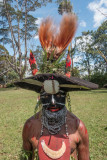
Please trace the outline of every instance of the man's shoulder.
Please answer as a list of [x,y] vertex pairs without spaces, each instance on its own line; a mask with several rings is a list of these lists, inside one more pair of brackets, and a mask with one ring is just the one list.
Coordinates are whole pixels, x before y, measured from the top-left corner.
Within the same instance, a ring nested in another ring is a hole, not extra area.
[[71,112],[71,116],[74,124],[74,128],[77,130],[75,130],[78,136],[79,142],[83,142],[87,143],[88,141],[88,132],[86,127],[83,121],[81,120],[73,114]]
[[78,134],[82,137],[86,135],[87,134],[87,130],[84,123],[76,116],[72,113],[68,111],[68,117],[67,115],[68,119],[68,122],[71,127],[73,126],[74,129],[75,127],[75,131],[79,133]]
[[78,132],[80,136],[82,139],[88,137],[88,134],[87,129],[84,123],[80,120],[79,123]]
[[71,112],[68,111],[67,118],[69,123],[74,126],[79,126],[80,120],[80,119]]
[[32,116],[28,119],[26,121],[24,125],[24,129],[29,129],[34,126],[36,126],[40,124],[40,112],[38,112],[38,113]]

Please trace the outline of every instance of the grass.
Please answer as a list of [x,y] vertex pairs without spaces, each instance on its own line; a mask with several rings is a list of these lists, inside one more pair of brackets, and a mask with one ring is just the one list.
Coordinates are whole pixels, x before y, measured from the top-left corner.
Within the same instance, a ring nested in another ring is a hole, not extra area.
[[[11,89],[0,89],[0,118],[1,116],[0,123],[0,160],[19,160],[19,156],[22,145],[22,138],[21,136],[24,123],[29,117],[33,115],[37,97],[37,95],[35,92],[22,89],[19,89],[13,88]],[[107,144],[106,140],[107,136],[107,119],[106,115],[107,111],[107,90],[93,90],[91,91],[83,91],[71,92],[70,91],[72,112],[84,122],[87,128],[89,134],[90,150],[90,154],[91,160],[106,160],[107,158]]]

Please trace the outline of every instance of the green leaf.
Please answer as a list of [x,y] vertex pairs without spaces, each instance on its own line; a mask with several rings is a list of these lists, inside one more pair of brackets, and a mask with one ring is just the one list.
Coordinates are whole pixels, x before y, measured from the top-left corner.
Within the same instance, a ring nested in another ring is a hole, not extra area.
[[50,55],[49,61],[52,61],[54,56],[55,48]]
[[42,53],[43,53],[43,63],[47,62],[47,53],[45,49],[44,50]]
[[61,56],[55,61],[54,65],[58,64],[65,54],[65,52],[63,52]]
[[40,105],[41,105],[41,101],[39,100],[36,105],[35,108],[35,112],[34,110],[35,114],[36,114]]

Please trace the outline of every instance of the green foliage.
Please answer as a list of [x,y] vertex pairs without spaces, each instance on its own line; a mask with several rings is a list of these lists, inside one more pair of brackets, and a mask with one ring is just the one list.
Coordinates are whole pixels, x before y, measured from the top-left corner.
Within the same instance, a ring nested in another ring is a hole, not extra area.
[[63,73],[61,74],[65,73],[65,60],[64,55],[65,57],[66,52],[63,52],[60,57],[56,60],[53,59],[54,51],[52,52],[48,61],[47,60],[47,52],[40,47],[38,46],[36,51],[33,52],[36,60],[37,62],[37,66],[39,70],[41,73],[45,73],[50,72],[48,73],[53,73],[57,72],[58,73]]
[[31,70],[35,69],[36,68],[36,64],[32,64],[31,66]]
[[100,27],[95,31],[93,35],[94,37],[94,41],[93,45],[97,44],[97,47],[103,52],[107,55],[107,51],[106,53],[107,49],[106,47],[107,41],[107,20],[105,21],[100,25],[102,26],[98,26]]
[[93,37],[94,40],[92,45],[93,45],[94,50],[93,52],[95,56],[95,64],[97,69],[99,66],[101,71],[101,68],[104,68],[107,74],[107,20],[103,22],[99,28],[95,31],[94,30]]
[[90,81],[99,85],[99,87],[103,87],[105,83],[106,85],[107,81],[107,73],[97,72],[93,74],[92,74],[90,78]]
[[39,160],[38,151],[36,148],[34,152],[35,157],[34,160]]
[[65,71],[65,60],[63,60],[63,58],[65,54],[65,52],[62,53],[60,57],[56,60],[53,59],[54,51],[52,52],[50,57],[48,61],[47,58],[47,52],[44,50],[42,53],[42,60],[40,66],[39,64],[40,68],[39,71],[42,73],[63,73],[64,75]]
[[7,83],[6,85],[6,89],[7,88],[15,87],[14,83]]
[[80,75],[79,71],[75,66],[71,71],[71,75],[75,77],[80,77]]
[[[38,28],[37,22],[36,24],[37,18],[34,16],[33,12],[37,9],[48,3],[46,2],[51,2],[51,0],[40,1],[34,0],[26,0],[28,1],[22,0],[15,1],[11,0],[3,0],[3,1],[2,5],[0,2],[0,43],[1,43],[6,46],[7,45],[8,45],[12,48],[12,52],[11,55],[13,56],[12,61],[9,62],[10,66],[14,71],[18,73],[20,79],[22,79],[24,77],[27,67],[27,57],[28,51],[30,47],[28,44],[29,42],[29,40],[33,39],[33,41],[35,41],[34,36],[34,32],[37,32]],[[22,65],[22,61],[26,63],[24,63]],[[24,46],[24,50],[23,50],[23,46]],[[24,53],[22,56],[23,51],[24,52]]]
[[82,36],[76,38],[76,49],[79,53],[79,57],[81,57],[81,58],[78,63],[77,63],[80,68],[80,71],[81,73],[87,71],[88,75],[88,80],[90,79],[91,71],[91,69],[92,71],[91,66],[94,60],[94,55],[92,53],[92,49],[93,51],[92,46],[92,41],[93,37],[92,36],[93,32],[92,31],[88,31],[86,32],[82,32]]
[[20,159],[23,160],[30,160],[28,159],[32,157],[32,151],[27,151],[23,149],[21,150]]
[[2,74],[3,70],[4,72],[7,67],[8,69],[7,63],[6,56],[9,56],[9,54],[6,48],[2,45],[0,45],[0,71]]
[[106,48],[107,42],[107,21],[106,19],[96,31],[87,31],[82,32],[82,36],[76,38],[76,49],[79,53],[79,56],[82,57],[78,64],[82,68],[81,70],[82,72],[87,71],[88,73],[88,79],[90,79],[92,69],[91,69],[93,64],[94,65],[93,70],[98,71],[104,72],[102,71],[107,72],[107,46]]
[[6,54],[9,55],[9,53],[7,49],[2,45],[0,45],[0,55],[4,55],[5,57]]
[[[12,56],[10,56],[8,50],[2,45],[0,45],[0,75],[1,81],[5,83],[11,81],[9,80],[13,80],[17,78],[18,77],[16,73],[14,72],[16,71],[11,71],[11,68],[8,62],[9,61],[7,60],[12,61]],[[3,78],[6,77],[6,79]]]
[[74,160],[76,159],[72,156],[70,156],[70,160]]
[[8,81],[13,81],[19,78],[17,73],[14,71],[9,71],[7,75]]
[[[24,150],[23,147],[20,153],[20,160],[28,160],[32,158],[33,152],[31,151]],[[38,151],[39,150],[35,149],[34,154],[34,160],[39,160]]]
[[[51,2],[49,0],[43,1],[39,1],[41,2],[34,0],[27,0],[27,4],[23,2],[25,1],[23,0],[19,0],[17,4],[16,0],[13,4],[13,1],[9,1],[9,0],[0,5],[1,10],[0,15],[1,20],[0,23],[0,33],[2,33],[1,42],[10,43],[8,42],[12,43],[12,41],[9,35],[10,31],[8,20],[8,19],[6,14],[8,10],[8,12],[11,18],[11,22],[14,35],[17,37],[17,33],[23,41],[24,37],[25,39],[25,31],[27,34],[27,39],[31,39],[32,37],[33,31],[37,31],[37,24],[35,23],[37,19],[37,18],[34,17],[33,14],[30,13],[30,11],[35,11],[38,7],[39,9],[42,5],[46,5],[47,2]],[[27,22],[25,25],[25,19],[27,13]],[[17,23],[20,23],[20,33],[18,33],[19,28],[19,24]],[[6,8],[4,5],[6,2]],[[27,7],[27,12],[26,10]],[[27,30],[26,28],[27,26]]]
[[73,6],[72,6],[70,1],[68,0],[63,0],[59,5],[58,9],[58,13],[62,15],[64,12],[69,13],[71,13],[73,10]]
[[[5,83],[6,83],[6,87],[8,88],[9,87],[14,87],[14,84],[13,84],[15,80],[19,79],[19,77],[17,73],[15,71],[11,70],[12,71],[8,71],[4,74],[0,76],[1,81]],[[2,71],[1,70],[1,72],[2,72]]]

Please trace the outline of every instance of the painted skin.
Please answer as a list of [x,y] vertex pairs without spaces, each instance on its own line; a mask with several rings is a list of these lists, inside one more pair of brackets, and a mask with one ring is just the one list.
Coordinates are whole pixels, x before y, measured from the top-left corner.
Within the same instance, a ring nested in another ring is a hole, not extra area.
[[57,94],[51,95],[53,94],[49,94],[43,91],[40,95],[41,101],[44,108],[45,106],[45,109],[47,109],[53,112],[60,110],[65,106],[65,101],[66,93],[65,92],[60,90]]
[[[80,120],[73,114],[68,111],[67,112],[67,121],[66,123],[68,126],[69,140],[70,144],[71,154],[75,159],[76,160],[89,160],[89,146],[88,133],[86,128],[82,121]],[[35,116],[33,116],[29,119],[26,122],[23,129],[23,148],[26,150],[35,152],[34,151],[37,147],[38,149],[38,142],[40,137],[41,129],[41,110],[40,112],[36,114],[36,119]],[[58,105],[55,105],[58,99],[59,99],[58,103],[61,102],[65,102],[64,96],[62,99],[61,94],[54,95],[55,100],[51,99],[53,98],[52,95],[48,97],[46,93],[45,98],[44,100],[46,100],[45,102],[43,101],[42,101],[43,103],[47,102],[46,98],[46,97],[49,98],[50,105],[47,107],[45,108],[49,109],[50,107],[52,111],[58,111],[56,110],[55,110],[55,106],[57,109],[61,109],[61,108],[61,104],[59,108]],[[61,134],[61,135],[65,134],[65,126],[64,124],[61,128],[60,132],[57,134]],[[44,127],[43,135],[49,135],[49,133],[47,129],[45,128]],[[29,160],[34,160],[34,153],[32,158],[29,158]],[[51,103],[53,103],[52,108],[51,108]],[[77,156],[78,153],[78,158]],[[43,98],[42,96],[41,98]],[[63,99],[63,101],[61,100]],[[62,108],[63,106],[62,104]],[[53,109],[54,107],[54,110]]]

